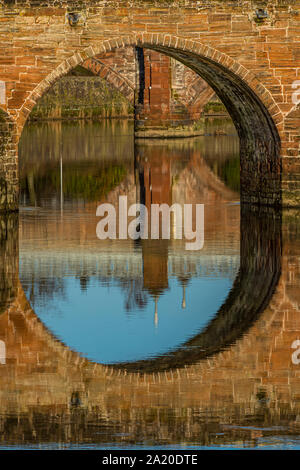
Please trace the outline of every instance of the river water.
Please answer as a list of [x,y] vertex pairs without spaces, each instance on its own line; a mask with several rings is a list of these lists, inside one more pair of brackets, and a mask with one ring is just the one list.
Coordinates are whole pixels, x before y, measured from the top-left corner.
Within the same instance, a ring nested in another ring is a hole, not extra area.
[[[229,121],[210,120],[205,136],[183,139],[134,140],[132,121],[120,121],[26,124],[20,143],[20,213],[1,220],[1,240],[0,355],[1,386],[0,395],[0,445],[4,448],[245,448],[295,448],[299,445],[300,419],[300,367],[297,350],[300,346],[299,281],[299,216],[297,211],[276,212],[270,209],[244,208],[239,205],[239,140]],[[127,205],[142,204],[149,213],[149,233],[152,226],[150,211],[153,203],[192,207],[192,229],[202,239],[198,249],[186,249],[191,240],[183,217],[182,238],[177,237],[181,217],[171,214],[170,235],[164,238],[160,232],[156,239],[142,235],[141,222],[135,224],[135,237],[119,237],[121,216],[131,227],[135,217],[120,209],[120,197]],[[99,239],[100,208],[104,203],[115,211],[115,238]],[[197,203],[203,217],[196,218]]]

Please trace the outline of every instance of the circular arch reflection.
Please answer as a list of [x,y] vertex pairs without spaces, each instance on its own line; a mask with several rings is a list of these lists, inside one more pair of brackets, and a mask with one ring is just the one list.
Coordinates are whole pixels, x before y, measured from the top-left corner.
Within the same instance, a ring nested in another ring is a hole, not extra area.
[[[180,347],[164,355],[153,359],[107,365],[110,369],[134,372],[151,373],[181,368],[213,355],[226,348],[239,339],[259,317],[271,299],[281,274],[281,215],[272,209],[255,211],[242,207],[241,214],[241,255],[240,270],[227,299],[206,328]],[[11,285],[16,286],[16,278],[18,254],[17,243],[11,245],[10,241],[17,232],[16,215],[15,216],[15,223],[8,222],[6,226],[6,232],[2,237],[2,244],[7,248],[1,251],[2,265],[6,271],[6,288],[5,309],[12,303],[17,293],[16,287],[12,290]],[[9,247],[9,257],[6,255]],[[56,341],[54,335],[50,332]]]

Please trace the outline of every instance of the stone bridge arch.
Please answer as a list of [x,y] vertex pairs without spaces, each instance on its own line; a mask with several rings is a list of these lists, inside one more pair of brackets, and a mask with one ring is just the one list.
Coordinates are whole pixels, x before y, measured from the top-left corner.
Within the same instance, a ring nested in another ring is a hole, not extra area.
[[16,299],[18,290],[17,285],[19,272],[18,267],[19,238],[18,235],[18,213],[11,213],[0,215],[0,295],[0,315],[5,312]]
[[45,78],[35,87],[23,104],[16,117],[19,136],[29,114],[39,98],[44,94],[55,81],[69,72],[74,67],[81,64],[86,60],[121,47],[138,46],[158,51],[168,55],[180,61],[200,75],[214,90],[223,102],[232,118],[239,134],[241,151],[241,201],[247,203],[254,203],[266,205],[281,205],[281,173],[280,142],[283,137],[282,127],[283,121],[283,115],[271,94],[252,72],[226,54],[199,42],[167,34],[145,34],[121,36],[94,44],[75,54],[61,63]]
[[[240,268],[230,292],[227,298],[205,330],[196,335],[180,347],[160,357],[148,360],[111,365],[95,364],[101,371],[104,367],[108,374],[117,374],[138,373],[149,374],[180,370],[192,366],[202,360],[214,356],[234,343],[254,324],[268,305],[278,283],[281,273],[281,217],[275,212],[250,210],[242,205],[241,219]],[[5,251],[0,253],[4,282],[2,282],[5,298],[4,313],[14,298],[7,280],[11,283],[18,295],[16,302],[22,304],[25,298],[25,294],[21,285],[16,282],[19,262],[18,251],[18,214],[14,214],[14,224],[7,225],[2,237],[5,242]],[[233,199],[234,194],[230,190],[224,191],[224,186],[207,166],[206,162],[193,158],[183,170],[183,179],[187,182],[189,172],[193,171],[193,180],[196,180],[195,190],[204,187],[209,187],[216,195],[221,194],[224,201]],[[38,318],[27,300],[26,310],[36,325],[39,325],[38,330],[41,337],[48,338],[48,344],[51,348],[59,343],[63,356],[87,364],[91,362],[87,359],[79,359],[78,353],[70,350],[68,346],[57,340]],[[136,187],[133,180],[129,180],[122,183],[126,185],[126,194],[136,193]],[[108,201],[113,202],[120,192],[115,189],[109,194]],[[34,232],[40,233],[37,225]],[[41,275],[36,273],[33,277],[37,278]],[[11,269],[11,264],[15,265],[15,269]],[[16,277],[7,276],[7,272]],[[55,225],[55,230],[60,229]]]

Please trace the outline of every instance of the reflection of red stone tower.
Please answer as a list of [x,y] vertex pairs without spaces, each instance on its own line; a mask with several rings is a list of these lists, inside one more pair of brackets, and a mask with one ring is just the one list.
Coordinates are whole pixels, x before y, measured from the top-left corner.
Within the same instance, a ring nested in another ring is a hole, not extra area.
[[[159,153],[157,154],[152,148],[146,148],[145,154],[141,159],[141,155],[137,156],[139,167],[141,202],[147,207],[150,220],[151,204],[160,204],[165,203],[171,206],[171,169],[170,160],[167,155],[162,157]],[[155,301],[155,324],[158,320],[157,311],[157,302],[159,297],[168,287],[168,240],[142,240],[143,266],[143,281],[144,287],[151,295]]]
[[149,155],[144,159],[143,166],[143,175],[145,199],[144,204],[150,212],[151,204],[160,204],[165,203],[171,205],[171,171],[170,158],[161,155],[149,149]]

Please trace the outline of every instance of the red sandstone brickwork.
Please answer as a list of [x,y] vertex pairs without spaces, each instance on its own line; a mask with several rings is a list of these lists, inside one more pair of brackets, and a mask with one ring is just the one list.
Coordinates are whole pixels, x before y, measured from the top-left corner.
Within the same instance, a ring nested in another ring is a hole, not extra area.
[[[72,3],[72,7],[79,10],[80,20],[77,26],[71,27],[66,16],[69,5],[66,0],[61,0],[57,7],[53,0],[48,0],[47,7],[21,1],[17,3],[11,2],[3,7],[0,13],[0,77],[5,83],[5,102],[0,106],[16,122],[16,136],[20,135],[25,121],[36,102],[58,78],[64,75],[71,69],[89,58],[128,46],[137,46],[155,49],[160,52],[165,51],[178,60],[182,60],[196,70],[203,59],[209,64],[210,79],[214,82],[214,72],[224,70],[232,82],[232,91],[239,80],[255,94],[260,103],[264,105],[276,126],[281,141],[282,195],[284,204],[299,204],[300,198],[299,152],[300,138],[300,122],[299,107],[292,102],[293,84],[300,76],[299,60],[300,26],[300,1],[296,0],[290,5],[277,0],[267,3],[268,18],[260,22],[255,16],[255,6],[245,0],[237,4],[227,1],[195,2],[191,0],[183,4],[178,0],[173,3],[139,0],[133,3],[125,2],[83,2],[80,6]],[[263,172],[262,178],[266,185],[260,200],[270,204],[274,198],[274,185],[278,184],[277,179]],[[232,106],[237,99],[236,112],[244,103],[237,94],[231,94],[230,85],[227,90]],[[10,164],[17,165],[17,151],[13,150],[4,160]],[[255,163],[246,170],[254,173],[247,181],[254,180],[255,172],[260,171]],[[260,186],[257,180],[257,188],[248,199],[255,202]],[[17,181],[10,175],[12,188],[17,192]],[[266,172],[268,165],[266,160],[262,166]],[[260,149],[267,143],[256,143]],[[253,112],[248,112],[250,120],[253,116]],[[7,173],[2,162],[2,172]],[[274,164],[269,162],[270,172]]]
[[144,50],[144,73],[145,87],[143,91],[143,102],[141,108],[137,114],[137,120],[145,120],[148,125],[162,125],[166,120],[170,118],[171,92],[171,75],[170,58],[167,56],[151,50]]

